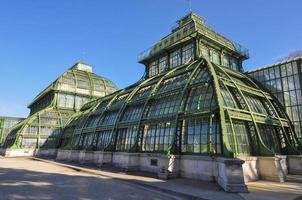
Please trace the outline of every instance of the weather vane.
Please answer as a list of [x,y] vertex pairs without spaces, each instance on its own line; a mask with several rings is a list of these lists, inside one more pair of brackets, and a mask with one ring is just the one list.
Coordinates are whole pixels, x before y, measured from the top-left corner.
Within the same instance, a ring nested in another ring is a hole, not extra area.
[[191,0],[187,0],[189,5],[189,11],[192,12],[192,1]]
[[81,61],[84,61],[86,54],[86,52],[84,51],[82,51],[82,55],[81,58],[82,56]]

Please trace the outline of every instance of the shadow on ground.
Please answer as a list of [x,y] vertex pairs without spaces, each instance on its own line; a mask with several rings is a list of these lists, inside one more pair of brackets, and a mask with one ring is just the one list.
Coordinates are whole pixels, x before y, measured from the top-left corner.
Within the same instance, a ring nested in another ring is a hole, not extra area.
[[75,200],[106,199],[110,200],[141,199],[147,200],[170,199],[160,197],[160,195],[151,193],[150,191],[142,190],[126,184],[122,184],[118,181],[107,178],[100,178],[96,176],[82,175],[67,175],[59,173],[49,173],[18,169],[0,168],[0,200],[8,199],[10,200],[21,199],[36,199],[43,200],[54,199]]

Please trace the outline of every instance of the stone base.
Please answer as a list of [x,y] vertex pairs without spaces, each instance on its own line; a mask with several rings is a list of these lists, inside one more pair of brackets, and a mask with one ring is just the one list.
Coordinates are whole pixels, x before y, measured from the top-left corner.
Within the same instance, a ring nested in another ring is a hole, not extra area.
[[286,172],[282,170],[286,167],[282,166],[283,159],[285,158],[279,157],[258,157],[258,167],[260,178],[263,180],[273,181],[280,182],[284,182],[286,178]]
[[110,164],[115,167],[118,167],[126,171],[135,171],[137,170],[151,172],[157,174],[159,178],[165,179],[179,177],[192,178],[207,181],[217,181],[220,186],[227,192],[247,192],[247,188],[244,182],[242,166],[244,161],[236,159],[217,158],[206,156],[185,156],[173,155],[169,156],[161,154],[151,153],[137,153],[115,152],[95,152],[87,151],[65,150],[58,150],[57,160],[62,160],[93,163],[101,165]]
[[7,157],[27,157],[31,156],[46,157],[54,157],[54,159],[57,155],[57,149],[34,149],[31,148],[27,149],[0,149],[0,155]]
[[114,152],[113,154],[112,161],[112,165],[120,168],[125,171],[135,171],[139,170],[139,157],[140,157],[139,153],[132,153],[118,152]]
[[141,172],[142,171],[146,171],[154,173],[157,173],[159,178],[166,179],[171,178],[175,178],[180,176],[180,157],[175,155],[168,156],[163,154],[149,153],[140,153],[140,163],[139,163]]
[[183,155],[181,156],[180,165],[180,173],[181,177],[196,179],[200,180],[213,182],[217,180],[218,168],[215,158],[208,156]]
[[96,151],[89,151],[69,150],[63,150],[59,149],[57,155],[56,160],[62,160],[74,162],[85,163],[90,163],[98,165],[96,166],[110,165],[111,163],[111,161],[112,153],[108,152]]
[[258,158],[256,157],[241,157],[243,158],[239,158],[244,161],[244,164],[242,165],[244,177],[245,182],[247,182],[256,181],[260,179],[260,177],[258,167]]
[[56,158],[57,154],[57,151],[59,150],[55,149],[38,149],[35,151],[35,155],[33,156],[42,157]]
[[290,155],[288,156],[287,157],[287,161],[289,174],[298,175],[302,175],[302,155]]
[[244,182],[244,179],[242,165],[244,161],[238,159],[218,158],[216,159],[218,166],[218,172],[217,181],[220,186],[227,192],[239,192],[241,193],[248,192],[248,189]]
[[1,155],[7,157],[25,157],[34,156],[36,151],[36,149],[2,149],[1,151]]

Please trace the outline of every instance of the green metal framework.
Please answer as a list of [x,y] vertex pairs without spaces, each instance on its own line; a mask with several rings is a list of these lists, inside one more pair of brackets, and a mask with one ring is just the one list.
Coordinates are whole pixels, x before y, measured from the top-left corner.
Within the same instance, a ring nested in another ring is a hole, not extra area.
[[75,115],[63,131],[60,147],[67,149],[78,149],[106,151],[141,152],[154,152],[170,154],[192,154],[223,155],[227,157],[235,157],[249,155],[259,155],[270,156],[276,154],[298,154],[300,146],[289,119],[276,99],[250,78],[242,73],[242,61],[249,57],[247,50],[236,44],[214,31],[205,23],[204,19],[194,13],[190,13],[178,21],[177,27],[173,28],[172,33],[162,39],[149,49],[139,55],[139,62],[147,66],[144,79],[129,87],[107,96],[91,102],[83,107],[81,112]]
[[6,138],[9,133],[13,128],[17,124],[21,121],[25,119],[23,118],[12,117],[0,116],[0,146],[1,148],[4,144]]
[[302,78],[302,73],[301,69],[302,63],[302,57],[298,57],[288,60],[284,61],[249,72],[247,74],[258,81],[272,93],[279,101],[285,109],[288,115],[294,126],[295,131],[300,142],[302,142],[302,115],[299,113],[302,113],[302,90],[301,86]]
[[109,94],[116,91],[116,87],[112,82],[105,78],[92,73],[92,67],[79,61],[79,63],[77,63],[64,73],[50,85],[38,95],[28,107],[31,109],[30,115],[12,130],[6,139],[4,146],[7,148],[56,148],[58,144],[62,128],[63,128],[69,119],[74,113],[78,112],[82,105],[92,100]]
[[247,76],[241,73],[222,66],[217,65],[199,56],[196,60],[191,59],[186,63],[174,68],[166,73],[143,80],[134,85],[89,103],[82,108],[82,112],[76,114],[63,131],[60,147],[67,149],[79,149],[109,151],[170,153],[175,154],[200,154],[223,155],[229,157],[234,157],[248,155],[259,155],[270,156],[276,154],[293,154],[298,153],[299,143],[286,114],[270,93],[264,92],[262,88]]

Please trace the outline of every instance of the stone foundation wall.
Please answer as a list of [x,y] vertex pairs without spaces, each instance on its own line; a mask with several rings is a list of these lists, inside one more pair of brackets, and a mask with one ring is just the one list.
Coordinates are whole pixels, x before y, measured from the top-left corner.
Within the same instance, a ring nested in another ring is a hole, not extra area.
[[181,155],[180,166],[180,173],[182,177],[184,177],[193,179],[197,179],[207,181],[217,181],[218,171],[217,172],[218,167],[215,158],[214,158],[207,156],[199,156],[187,155],[183,155],[182,157]]
[[77,151],[73,150],[58,150],[57,160],[62,160],[94,163],[98,165],[109,164],[127,171],[137,170],[158,173],[158,176],[162,178],[181,177],[192,178],[207,181],[217,181],[220,186],[226,191],[231,192],[246,192],[247,188],[244,182],[242,166],[244,161],[237,159],[230,159],[205,156],[178,156],[173,155],[169,156],[161,154],[145,153],[137,153],[115,152],[112,153],[106,152]]
[[34,149],[31,148],[27,149],[0,149],[0,155],[7,157],[26,157],[30,156],[47,157],[54,157],[54,159],[57,155],[57,149]]
[[55,149],[39,149],[35,151],[35,155],[33,156],[43,157],[47,157],[56,158],[57,154],[57,151],[59,150]]

